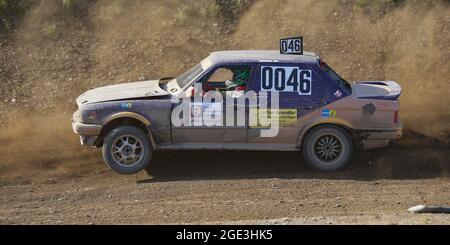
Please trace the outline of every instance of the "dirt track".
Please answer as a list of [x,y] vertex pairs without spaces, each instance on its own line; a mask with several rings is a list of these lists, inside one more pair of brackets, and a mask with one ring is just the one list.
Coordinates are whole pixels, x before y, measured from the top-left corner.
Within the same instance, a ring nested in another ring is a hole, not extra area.
[[[120,176],[105,167],[101,161],[100,152],[91,152],[95,160],[77,159],[85,163],[75,171],[55,171],[43,170],[21,177],[9,178],[3,177],[0,189],[0,224],[55,224],[66,223],[85,224],[148,223],[152,224],[185,223],[288,224],[353,224],[357,223],[390,224],[450,224],[450,215],[440,214],[409,214],[406,209],[417,204],[440,205],[450,205],[450,194],[449,165],[441,159],[434,158],[435,152],[450,157],[450,150],[431,145],[427,148],[398,144],[389,149],[356,153],[353,163],[346,170],[335,173],[319,173],[308,168],[295,153],[266,152],[262,153],[246,152],[186,152],[157,154],[151,177],[143,173],[133,176]],[[70,169],[71,160],[64,160]]]
[[[0,33],[0,179],[0,224],[63,223],[267,223],[365,223],[450,224],[450,215],[416,215],[407,213],[406,209],[417,204],[450,205],[450,115],[449,110],[450,18],[448,1],[403,1],[399,6],[389,5],[360,7],[352,1],[281,1],[265,0],[255,1],[231,22],[210,15],[202,1],[194,1],[93,0],[74,15],[63,8],[60,0],[35,0],[21,20],[8,33]],[[119,176],[106,168],[99,151],[82,148],[70,127],[71,114],[74,110],[74,99],[87,89],[104,85],[180,74],[213,51],[219,49],[277,49],[278,38],[303,34],[307,50],[317,52],[349,81],[379,79],[399,81],[403,89],[400,116],[408,129],[403,139],[391,148],[355,153],[352,164],[346,170],[335,173],[318,173],[308,168],[295,153],[264,152],[187,152],[159,154],[152,169],[152,178],[143,173],[135,176]]]

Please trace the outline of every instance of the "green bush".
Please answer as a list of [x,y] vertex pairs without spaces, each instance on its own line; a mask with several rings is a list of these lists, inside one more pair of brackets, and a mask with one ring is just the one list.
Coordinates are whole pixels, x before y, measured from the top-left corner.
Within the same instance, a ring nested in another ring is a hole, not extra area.
[[176,21],[181,23],[185,22],[185,21],[187,18],[187,8],[185,7],[181,7],[177,9],[175,15],[175,19]]
[[94,0],[62,0],[62,4],[64,8],[68,10],[72,10],[74,12],[79,11],[77,10],[85,9],[91,4],[95,2]]
[[78,1],[76,0],[62,0],[63,6],[67,9],[68,9],[72,8],[78,4]]
[[7,0],[0,0],[0,10],[4,8],[6,6],[7,2]]
[[382,11],[382,12],[397,6],[401,1],[402,0],[356,0],[356,5],[363,9],[367,11],[373,11],[377,12]]
[[227,20],[231,20],[237,17],[245,11],[253,2],[253,0],[206,0],[205,3],[206,13],[211,16],[215,17],[219,17]]
[[22,17],[27,7],[31,5],[33,1],[25,0],[0,0],[0,32],[11,29],[16,21]]
[[45,26],[44,31],[45,35],[48,37],[52,38],[56,36],[58,32],[58,27],[56,23],[52,22],[53,23],[49,23]]
[[220,6],[213,0],[208,0],[210,1],[206,1],[205,7],[207,15],[215,17],[219,17],[220,13]]

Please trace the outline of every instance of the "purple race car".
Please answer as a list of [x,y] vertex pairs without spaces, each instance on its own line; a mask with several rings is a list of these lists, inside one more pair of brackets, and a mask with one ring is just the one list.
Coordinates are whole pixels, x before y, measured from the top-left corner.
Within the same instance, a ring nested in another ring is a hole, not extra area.
[[[366,149],[388,146],[390,140],[401,138],[403,126],[398,117],[401,87],[393,81],[364,81],[351,84],[342,78],[314,53],[282,54],[278,51],[223,51],[212,53],[197,65],[177,78],[146,81],[108,86],[87,91],[77,99],[78,111],[74,114],[72,123],[74,131],[81,136],[82,144],[102,147],[105,162],[115,171],[122,174],[132,174],[143,170],[150,162],[155,151],[164,150],[245,150],[298,151],[303,153],[304,158],[311,166],[324,171],[338,170],[347,164],[351,158],[353,149],[359,147]],[[268,102],[264,106],[259,102]]]

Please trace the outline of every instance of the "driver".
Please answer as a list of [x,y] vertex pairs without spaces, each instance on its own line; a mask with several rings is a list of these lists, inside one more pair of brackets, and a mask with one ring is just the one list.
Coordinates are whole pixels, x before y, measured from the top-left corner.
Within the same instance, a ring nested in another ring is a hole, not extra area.
[[247,83],[249,79],[250,73],[250,68],[237,68],[232,70],[233,74],[233,76],[232,81],[229,81],[229,80],[225,82],[225,85],[228,91],[245,91],[246,89]]

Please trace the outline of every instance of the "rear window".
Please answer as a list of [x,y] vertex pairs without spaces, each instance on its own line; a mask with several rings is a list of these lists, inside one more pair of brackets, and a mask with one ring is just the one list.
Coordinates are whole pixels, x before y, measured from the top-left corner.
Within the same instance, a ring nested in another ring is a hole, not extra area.
[[321,59],[320,64],[320,66],[323,71],[334,81],[335,81],[338,86],[344,91],[348,94],[351,94],[352,90],[351,91],[351,86],[347,81],[342,78],[330,67],[323,61]]

